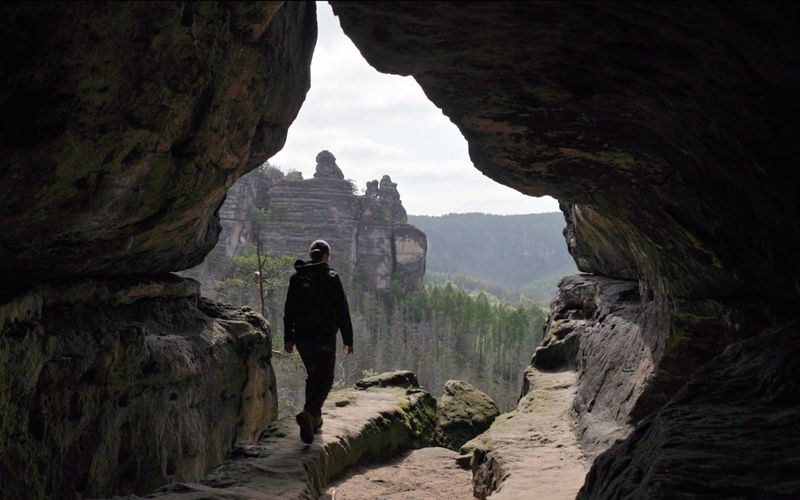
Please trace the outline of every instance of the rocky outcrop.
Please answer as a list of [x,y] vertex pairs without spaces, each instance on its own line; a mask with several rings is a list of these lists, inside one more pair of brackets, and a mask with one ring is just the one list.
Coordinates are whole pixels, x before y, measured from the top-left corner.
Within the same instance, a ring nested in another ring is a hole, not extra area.
[[[436,400],[418,386],[408,387],[409,376],[391,375],[379,378],[384,384],[369,384],[363,389],[349,389],[333,392],[323,407],[324,425],[312,444],[306,445],[300,441],[294,419],[281,420],[274,425],[258,443],[238,446],[227,461],[198,483],[173,485],[163,488],[158,496],[174,498],[318,498],[330,480],[351,466],[370,460],[388,457],[408,449],[429,446],[434,440]],[[392,379],[401,382],[400,386],[391,385]]]
[[361,379],[354,384],[354,388],[358,390],[365,390],[371,387],[397,387],[412,388],[419,387],[419,383],[415,374],[408,370],[395,370],[397,371],[385,372]]
[[[635,283],[640,305],[605,302],[581,326],[576,309],[575,326],[592,333],[586,341],[612,334],[609,318],[625,328],[630,345],[613,340],[580,366],[577,393],[598,395],[580,404],[582,415],[594,414],[608,402],[608,421],[636,423],[665,404],[730,345],[796,318],[800,295],[800,269],[795,255],[800,248],[796,152],[800,108],[786,105],[800,96],[800,71],[794,62],[800,41],[794,29],[795,13],[780,6],[694,4],[690,9],[674,4],[629,5],[492,3],[463,6],[446,3],[420,5],[412,2],[332,3],[344,29],[370,63],[381,71],[413,76],[430,99],[456,124],[469,143],[474,166],[494,179],[532,195],[550,194],[564,201],[569,247],[581,270]],[[647,475],[658,468],[658,454],[647,454],[642,433],[634,432],[618,450],[617,464],[638,460]],[[718,415],[718,425],[704,428],[710,438],[747,423],[747,404],[782,423],[780,410],[744,401],[742,410]],[[544,364],[549,354],[556,365],[582,349],[583,340],[561,329],[537,358]],[[710,454],[703,470],[747,465],[757,453],[743,444],[732,444],[726,457]],[[616,468],[596,470],[593,492],[615,482]],[[737,491],[744,483],[724,474],[715,490]],[[768,486],[746,474],[747,487],[757,496],[767,496]],[[654,419],[651,433],[669,432],[666,420]],[[613,358],[628,366],[629,374],[606,364]],[[632,390],[620,399],[614,383]],[[737,387],[732,377],[730,385],[719,384],[722,391]],[[754,352],[753,363],[767,362]],[[787,475],[800,473],[796,466],[785,471]],[[590,359],[598,364],[590,375]]]
[[220,213],[223,228],[219,243],[203,264],[185,273],[204,284],[204,293],[215,298],[214,283],[230,277],[230,258],[260,241],[266,255],[277,257],[285,255],[306,259],[309,245],[314,239],[324,239],[332,246],[331,264],[339,270],[348,285],[355,283],[369,291],[388,290],[394,281],[409,290],[421,288],[424,274],[427,245],[426,235],[409,223],[395,183],[386,174],[381,180],[368,183],[366,195],[354,194],[354,186],[346,180],[332,153],[323,151],[318,154],[315,177],[304,180],[293,172],[285,176],[274,168],[259,169],[242,178],[232,187]]
[[4,498],[88,497],[148,492],[168,482],[197,480],[222,461],[236,441],[255,441],[276,417],[275,381],[270,363],[271,349],[268,325],[250,309],[234,309],[199,298],[197,282],[166,275],[158,279],[137,279],[108,281],[88,280],[61,286],[42,286],[0,308],[0,415],[0,467]]
[[316,168],[313,178],[330,178],[344,180],[344,175],[342,171],[336,163],[336,159],[333,154],[326,150],[322,150],[316,157]]
[[444,391],[437,406],[437,433],[439,442],[442,446],[454,450],[458,450],[468,441],[486,430],[500,413],[494,401],[487,395],[466,382],[458,380],[450,380],[445,383]]
[[624,280],[637,280],[638,276],[635,264],[636,260],[625,243],[625,238],[617,226],[608,223],[591,208],[562,202],[560,206],[566,223],[563,233],[569,251],[580,271],[599,274],[609,277]]
[[[798,194],[792,182],[797,109],[786,110],[785,103],[797,93],[800,71],[790,62],[800,41],[793,31],[793,22],[777,6],[766,10],[742,3],[722,9],[707,3],[688,10],[676,5],[653,5],[634,10],[623,4],[612,6],[502,3],[498,5],[472,4],[467,10],[456,4],[419,5],[412,2],[331,2],[343,28],[370,64],[383,72],[413,76],[431,100],[457,125],[470,145],[470,155],[476,167],[490,177],[532,195],[548,195],[592,210],[594,223],[617,228],[619,246],[629,249],[637,275],[673,294],[717,296],[736,291],[755,291],[770,299],[797,300],[798,263],[787,249],[800,247],[798,219],[780,215],[793,213]],[[767,258],[775,265],[770,270],[759,264]],[[772,235],[787,234],[778,242]]]
[[[548,466],[561,468],[557,485],[544,481],[557,497],[572,498],[580,489],[589,461],[631,431],[630,418],[655,369],[652,354],[654,336],[643,335],[644,331],[666,330],[665,326],[658,323],[658,315],[652,313],[652,303],[640,298],[638,282],[589,275],[564,277],[551,305],[542,341],[524,375],[521,401],[514,411],[499,418],[486,433],[464,446],[462,463],[469,463],[474,473],[473,484],[477,496],[498,495],[512,497],[518,491],[529,491],[543,480],[538,475],[548,471]],[[537,462],[552,459],[554,451],[559,459],[557,464]],[[525,440],[526,433],[533,433],[535,440]],[[540,472],[526,470],[533,467]]]
[[240,176],[279,151],[308,89],[310,60],[316,36],[315,8],[312,2],[161,4],[131,3],[75,4],[19,2],[3,4],[3,44],[10,48],[1,68],[0,101],[3,116],[14,118],[2,127],[0,146],[0,272],[3,288],[19,289],[21,284],[74,276],[114,276],[171,272],[197,265],[214,246],[220,230],[215,214],[229,186]]

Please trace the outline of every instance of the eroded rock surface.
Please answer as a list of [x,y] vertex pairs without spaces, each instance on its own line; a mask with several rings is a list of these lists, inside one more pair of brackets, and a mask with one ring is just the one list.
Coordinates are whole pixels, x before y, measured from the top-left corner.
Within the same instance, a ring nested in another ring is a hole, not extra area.
[[[629,267],[666,293],[711,296],[753,290],[773,299],[797,300],[800,269],[791,249],[800,248],[798,218],[781,215],[794,213],[799,192],[796,168],[799,108],[784,106],[800,90],[800,71],[795,61],[800,38],[793,25],[797,14],[777,6],[697,4],[689,8],[675,4],[653,4],[632,8],[625,4],[473,3],[467,8],[454,3],[374,2],[333,2],[333,8],[344,30],[371,65],[383,72],[414,76],[429,98],[453,121],[470,144],[470,155],[476,167],[491,178],[532,195],[549,195],[593,210],[593,223],[615,228],[618,245],[634,258]],[[773,234],[788,234],[780,242]]]
[[0,68],[0,110],[8,119],[0,132],[0,270],[3,288],[17,288],[19,284],[72,276],[101,276],[171,272],[197,265],[216,243],[220,225],[214,215],[231,183],[279,151],[309,87],[310,60],[316,37],[314,2],[208,3],[12,3],[0,7],[3,45],[9,48]]
[[450,380],[445,383],[444,391],[437,406],[437,433],[441,445],[452,450],[458,450],[468,441],[486,430],[500,413],[496,404],[489,396],[466,382],[458,380]]
[[277,405],[268,324],[251,310],[218,305],[200,298],[197,282],[168,276],[157,279],[103,281],[89,280],[62,286],[43,286],[0,308],[0,474],[4,498],[88,497],[148,492],[170,481],[197,480],[222,461],[236,441],[255,441],[277,416]]
[[[640,299],[638,282],[612,279],[600,276],[578,275],[562,279],[546,323],[546,333],[532,360],[532,366],[541,370],[556,370],[569,369],[578,371],[574,406],[577,418],[577,432],[584,451],[588,456],[594,456],[628,433],[631,415],[637,402],[648,386],[656,366],[654,359],[659,337],[656,332],[667,330],[650,302]],[[523,392],[530,390],[526,379]]]
[[429,446],[434,440],[436,402],[433,397],[418,387],[392,386],[371,386],[364,390],[349,389],[332,393],[323,407],[324,426],[310,446],[300,441],[297,426],[293,418],[277,422],[257,444],[238,446],[227,461],[216,469],[199,483],[172,485],[161,490],[157,497],[182,498],[246,498],[261,499],[284,498],[318,498],[330,480],[349,467],[368,460],[389,457],[408,449]]

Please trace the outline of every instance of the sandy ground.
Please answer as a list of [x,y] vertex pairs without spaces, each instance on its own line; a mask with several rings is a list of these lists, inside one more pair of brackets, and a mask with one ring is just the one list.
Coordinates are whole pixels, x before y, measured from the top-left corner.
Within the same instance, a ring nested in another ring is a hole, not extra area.
[[472,498],[472,476],[470,471],[459,468],[455,464],[456,452],[443,448],[426,448],[406,453],[389,463],[359,467],[328,487],[325,494],[321,498],[328,500],[361,500],[384,499],[401,500],[468,499]]

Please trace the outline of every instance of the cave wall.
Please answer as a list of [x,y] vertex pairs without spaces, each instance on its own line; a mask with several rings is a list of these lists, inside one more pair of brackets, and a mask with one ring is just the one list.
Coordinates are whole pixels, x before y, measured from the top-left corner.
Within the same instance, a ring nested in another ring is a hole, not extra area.
[[798,248],[797,223],[797,108],[793,103],[798,90],[796,14],[793,9],[765,8],[747,4],[720,5],[699,3],[686,6],[629,4],[504,2],[492,4],[471,3],[467,8],[445,2],[423,5],[412,2],[331,2],[343,28],[369,62],[380,71],[413,76],[428,96],[458,127],[469,143],[470,155],[476,167],[491,178],[531,195],[547,195],[594,210],[594,221],[615,228],[619,245],[628,249],[636,274],[671,295],[690,297],[748,293],[796,303],[798,266],[789,248]]
[[796,498],[800,488],[797,461],[798,438],[800,434],[800,375],[797,359],[800,354],[800,333],[797,323],[773,329],[751,339],[731,344],[721,355],[705,365],[689,383],[684,386],[668,404],[639,425],[629,439],[617,444],[595,462],[579,495],[579,499],[636,498],[670,499],[680,498]]
[[[562,200],[567,226],[564,236],[580,270],[631,284],[638,296],[633,305],[611,300],[596,310],[582,327],[595,347],[594,358],[583,366],[576,408],[580,429],[593,408],[605,408],[611,418],[598,423],[635,425],[650,414],[652,433],[678,431],[665,425],[666,405],[691,379],[697,392],[712,375],[701,368],[730,347],[794,319],[800,297],[798,210],[798,169],[800,80],[798,10],[789,6],[737,3],[722,4],[503,2],[483,3],[331,2],[344,30],[378,71],[413,76],[430,98],[467,138],[472,163],[487,176],[530,195],[550,195]],[[592,473],[592,492],[617,480],[631,481],[657,470],[677,481],[688,472],[683,468],[664,473],[642,434],[634,431],[624,445],[614,449],[616,464],[637,459],[639,473],[599,465]],[[755,416],[783,410],[758,404],[735,392],[733,383],[725,394],[738,411],[720,414],[715,426],[705,426],[709,441]],[[744,441],[729,443],[727,459],[739,464],[740,476],[728,491],[746,483],[759,492],[759,473],[744,466],[755,453]],[[632,347],[642,347],[636,363],[650,362],[649,370],[626,375],[622,363],[607,365],[608,361],[628,357]],[[620,319],[619,309],[637,341],[628,345],[603,322]],[[666,495],[668,480],[645,482],[640,491],[651,497]],[[628,401],[604,384],[616,380],[621,389],[635,388]],[[691,450],[692,442],[678,440],[675,453]],[[709,474],[724,456],[709,455]],[[794,337],[773,338],[792,349]],[[783,475],[799,474],[796,466],[786,465]],[[752,363],[766,362],[767,357],[753,354]],[[727,387],[717,378],[716,391]],[[716,491],[724,491],[725,477]]]
[[317,35],[314,2],[71,2],[17,2],[0,5],[0,37],[6,50],[0,64],[0,291],[0,493],[3,498],[90,497],[147,493],[166,483],[197,480],[222,461],[237,441],[255,441],[276,417],[277,406],[268,323],[250,310],[226,307],[201,298],[197,282],[168,274],[198,264],[218,240],[218,210],[231,183],[279,150],[310,86],[310,61]]
[[198,264],[216,243],[220,227],[215,215],[228,187],[242,174],[262,163],[283,146],[289,124],[294,120],[310,84],[310,61],[316,37],[315,6],[308,2],[226,2],[148,3],[126,2],[40,3],[18,2],[0,6],[3,46],[11,48],[0,64],[0,112],[6,119],[0,132],[0,266],[4,290],[39,281],[72,276],[114,276],[177,271]]

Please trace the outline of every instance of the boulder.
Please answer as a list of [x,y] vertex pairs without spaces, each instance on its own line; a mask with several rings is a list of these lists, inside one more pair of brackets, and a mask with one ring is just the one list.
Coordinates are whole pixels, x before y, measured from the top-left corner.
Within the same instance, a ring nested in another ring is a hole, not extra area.
[[443,393],[437,406],[437,433],[440,444],[445,447],[456,451],[468,441],[486,430],[500,413],[495,403],[488,395],[466,382],[458,380],[448,380],[445,385]]

